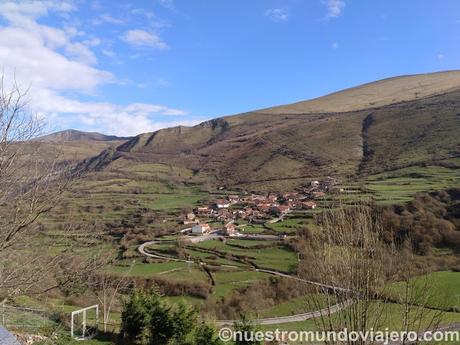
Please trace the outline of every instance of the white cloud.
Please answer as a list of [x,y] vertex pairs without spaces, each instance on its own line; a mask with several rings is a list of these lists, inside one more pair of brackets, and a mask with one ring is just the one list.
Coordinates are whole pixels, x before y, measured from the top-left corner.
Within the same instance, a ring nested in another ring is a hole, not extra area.
[[72,11],[73,7],[60,1],[25,1],[23,2],[0,2],[0,16],[8,22],[8,26],[0,26],[0,69],[4,72],[6,88],[12,82],[13,76],[23,89],[29,88],[29,105],[32,111],[43,117],[53,126],[64,126],[63,129],[76,123],[84,124],[87,129],[122,135],[132,135],[160,128],[175,123],[167,120],[157,121],[158,116],[176,117],[185,115],[184,111],[166,106],[147,103],[136,103],[123,105],[106,102],[82,101],[79,96],[91,97],[97,93],[101,86],[120,81],[110,72],[97,68],[97,58],[91,48],[100,44],[99,38],[88,37],[76,28],[61,29],[37,23],[37,19],[52,11],[60,13]]
[[151,131],[177,124],[195,124],[199,120],[190,120],[184,119],[171,121],[165,120],[159,121],[154,118],[159,115],[174,116],[183,116],[187,114],[184,111],[160,105],[145,103],[136,103],[125,105],[121,105],[105,102],[83,102],[63,97],[47,90],[42,90],[38,93],[34,92],[34,96],[42,100],[38,103],[34,101],[36,109],[39,115],[43,115],[49,118],[54,116],[53,125],[62,129],[68,128],[71,124],[76,122],[83,124],[89,129],[93,131],[97,131],[124,136],[129,136]]
[[445,57],[445,55],[441,53],[437,54],[437,59],[439,60],[443,60]]
[[337,17],[341,15],[346,5],[345,1],[343,0],[325,0],[324,3],[325,4],[327,8],[327,12],[326,16],[329,18],[333,18]]
[[161,5],[166,8],[173,10],[175,9],[175,7],[174,0],[159,0],[160,5]]
[[331,47],[334,49],[338,49],[339,47],[339,43],[338,42],[334,42]]
[[[60,34],[53,38],[42,36],[25,29],[14,27],[7,27],[0,30],[0,63],[6,74],[15,72],[16,77],[20,81],[38,88],[47,88],[57,90],[67,90],[82,91],[88,93],[92,92],[99,85],[114,81],[115,77],[109,72],[97,69],[81,61],[77,61],[65,56],[56,50],[65,43],[60,41]],[[66,50],[71,55],[89,54],[88,58],[93,58],[92,54],[83,44],[68,44]]]
[[144,9],[140,8],[135,8],[131,10],[131,13],[135,15],[142,15],[148,18],[153,18],[155,17],[155,13],[151,11],[148,11]]
[[112,15],[108,13],[104,13],[97,18],[92,21],[94,25],[99,25],[108,23],[109,24],[120,25],[125,24],[127,23],[123,20],[118,18],[113,17]]
[[40,16],[46,15],[49,11],[53,10],[59,12],[69,12],[75,9],[72,4],[66,1],[62,1],[48,0],[40,1],[36,0],[34,1],[2,1],[0,4],[0,14],[4,17],[12,22],[16,22],[15,21],[25,17],[32,18],[36,18]]
[[165,49],[169,46],[164,42],[163,42],[159,36],[153,33],[142,30],[128,30],[120,37],[123,41],[133,46],[138,47],[150,47],[160,49]]
[[90,39],[84,40],[83,43],[88,46],[95,47],[100,45],[101,44],[101,40],[98,38],[92,38]]
[[274,9],[269,9],[265,11],[264,15],[271,19],[272,21],[277,22],[284,22],[288,20],[289,18],[289,14],[287,9],[285,8],[272,8]]

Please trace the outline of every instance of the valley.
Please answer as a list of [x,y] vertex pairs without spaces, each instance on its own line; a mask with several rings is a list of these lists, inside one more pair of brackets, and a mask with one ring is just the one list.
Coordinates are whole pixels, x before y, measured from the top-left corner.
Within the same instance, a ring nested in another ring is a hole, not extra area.
[[[417,285],[417,277],[427,277],[439,286],[432,291],[452,291],[447,298],[420,303],[428,325],[431,313],[440,312],[441,325],[460,323],[458,305],[454,297],[460,280],[459,229],[460,144],[458,133],[460,126],[460,72],[444,72],[438,74],[403,77],[377,82],[314,100],[210,120],[193,127],[173,127],[128,138],[72,131],[38,138],[44,157],[58,157],[60,164],[70,163],[74,178],[51,211],[39,217],[37,237],[28,248],[19,248],[17,252],[42,252],[49,258],[65,258],[79,265],[82,278],[55,275],[46,278],[57,286],[41,296],[30,295],[13,298],[7,302],[16,307],[41,309],[46,315],[55,314],[64,320],[71,311],[100,302],[101,280],[109,286],[123,286],[116,295],[104,325],[107,333],[120,331],[124,298],[133,290],[157,287],[166,302],[174,306],[181,301],[196,308],[202,318],[220,326],[232,323],[246,313],[264,329],[318,329],[318,311],[336,306],[327,318],[334,319],[334,314],[349,309],[349,298],[317,291],[318,286],[349,290],[346,286],[332,284],[314,269],[312,251],[325,231],[325,215],[355,208],[363,203],[382,216],[384,227],[382,238],[397,238],[397,257],[407,255],[405,246],[413,246],[414,257],[404,259],[411,263],[410,281]],[[379,326],[399,328],[400,311],[405,304],[394,295],[405,281],[393,271],[392,281],[385,282],[386,291],[372,302],[388,311],[388,319]],[[93,261],[102,260],[86,272],[83,266]],[[427,230],[420,230],[419,218],[426,220]],[[335,244],[326,250],[341,252],[341,245]],[[9,314],[7,322],[14,323],[17,316]],[[85,285],[90,276],[96,285]],[[36,314],[25,317],[35,323]],[[110,344],[93,340],[90,344]]]

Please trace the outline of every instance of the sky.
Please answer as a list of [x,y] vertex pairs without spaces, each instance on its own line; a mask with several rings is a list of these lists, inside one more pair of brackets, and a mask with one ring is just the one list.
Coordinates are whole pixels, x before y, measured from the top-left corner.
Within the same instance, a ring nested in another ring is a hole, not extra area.
[[460,0],[388,0],[382,1],[350,0],[64,0],[22,1],[0,0],[0,65],[6,89],[15,80],[23,90],[27,90],[28,109],[46,121],[51,132],[70,128],[126,136],[178,125],[192,125],[213,118],[316,97],[345,88],[392,76],[456,69],[460,68]]

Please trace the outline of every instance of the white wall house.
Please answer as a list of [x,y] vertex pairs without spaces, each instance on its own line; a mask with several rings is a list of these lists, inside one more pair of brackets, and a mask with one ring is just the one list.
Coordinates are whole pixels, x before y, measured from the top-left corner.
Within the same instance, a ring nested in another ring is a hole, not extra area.
[[225,208],[229,208],[231,204],[229,201],[225,200],[219,200],[215,202],[215,204],[218,209]]
[[211,228],[210,228],[209,224],[205,224],[201,223],[203,224],[198,224],[192,227],[192,234],[202,235],[204,234],[208,234],[211,232]]

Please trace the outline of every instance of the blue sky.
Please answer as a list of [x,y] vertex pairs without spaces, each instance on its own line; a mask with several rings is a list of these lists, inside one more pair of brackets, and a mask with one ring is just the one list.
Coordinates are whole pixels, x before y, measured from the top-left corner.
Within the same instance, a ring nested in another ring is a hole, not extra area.
[[16,1],[0,0],[0,64],[8,84],[14,74],[21,85],[29,87],[30,109],[45,118],[52,130],[72,128],[122,135],[133,135],[179,124],[192,125],[207,119],[315,97],[355,85],[391,76],[454,69],[460,66],[460,2],[456,0],[404,0],[371,1],[367,0],[147,0],[143,1],[75,0]]

